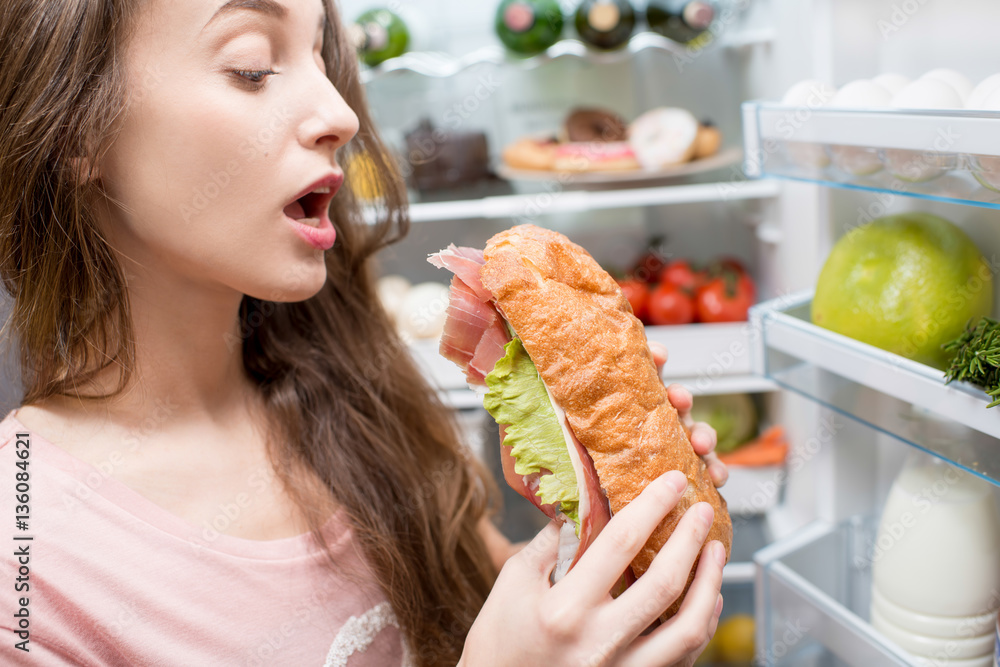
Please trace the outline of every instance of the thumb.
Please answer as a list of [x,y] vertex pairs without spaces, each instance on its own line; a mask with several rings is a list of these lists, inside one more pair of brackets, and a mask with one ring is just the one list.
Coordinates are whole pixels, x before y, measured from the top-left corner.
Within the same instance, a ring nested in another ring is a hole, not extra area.
[[552,520],[522,549],[514,556],[533,573],[547,581],[550,573],[555,565],[558,551],[559,537],[561,522]]

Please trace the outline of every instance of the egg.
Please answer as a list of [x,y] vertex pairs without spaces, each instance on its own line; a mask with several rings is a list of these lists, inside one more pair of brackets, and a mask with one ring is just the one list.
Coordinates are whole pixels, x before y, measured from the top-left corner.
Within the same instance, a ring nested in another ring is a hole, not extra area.
[[411,287],[410,282],[404,277],[397,275],[386,275],[378,280],[376,286],[377,295],[384,308],[390,316],[394,321],[399,308]]
[[837,92],[836,88],[828,83],[817,80],[810,79],[801,81],[789,88],[782,99],[781,103],[790,106],[799,106],[818,107],[827,105]]
[[[883,108],[888,106],[892,96],[887,89],[869,80],[855,80],[841,87],[831,102],[830,106],[839,108],[858,109]],[[843,171],[855,176],[866,176],[881,171],[882,165],[876,149],[872,148],[846,145],[830,145],[830,154],[835,165]]]
[[[982,185],[996,192],[1000,192],[1000,157],[971,155],[973,175]],[[980,110],[991,111],[1000,111],[1000,84],[995,88],[979,106]],[[1000,77],[1000,74],[983,81],[979,86],[983,87],[991,78]]]
[[[926,151],[887,149],[883,152],[883,161],[887,170],[895,177],[908,182],[925,182],[939,177],[957,167],[957,154],[934,152],[929,145]],[[909,84],[893,97],[892,102],[893,107],[905,109],[950,109],[963,108],[962,98],[952,85],[942,80],[926,75],[920,79]],[[936,70],[930,74],[946,70]]]
[[448,287],[442,284],[433,282],[428,282],[413,286],[407,293],[397,312],[397,322],[402,334],[411,336],[415,338],[433,338],[439,336],[443,332],[448,308],[450,291]]
[[980,82],[973,90],[966,103],[966,109],[981,110],[987,109],[985,103],[992,93],[1000,88],[1000,74],[994,74]]
[[893,95],[884,87],[869,80],[855,80],[840,88],[831,101],[830,106],[842,108],[875,108],[888,107]]
[[893,73],[886,73],[873,78],[872,82],[881,86],[890,92],[893,96],[912,81],[909,78],[899,74]]
[[[827,105],[837,92],[835,87],[826,82],[812,79],[807,79],[799,82],[789,88],[782,99],[782,104],[797,107],[819,108]],[[808,142],[786,141],[785,148],[789,161],[801,168],[811,172],[829,166],[830,160],[823,146],[818,144]],[[795,123],[791,127],[798,127]],[[802,114],[801,110],[795,113]]]
[[964,104],[960,95],[952,85],[941,80],[925,77],[909,84],[892,98],[891,105],[896,108],[907,109],[957,109],[964,108]]
[[964,107],[964,104],[970,96],[973,90],[973,85],[967,77],[960,73],[954,70],[945,68],[939,68],[930,71],[924,74],[920,79],[931,79],[941,81],[947,83],[953,87],[960,96]]

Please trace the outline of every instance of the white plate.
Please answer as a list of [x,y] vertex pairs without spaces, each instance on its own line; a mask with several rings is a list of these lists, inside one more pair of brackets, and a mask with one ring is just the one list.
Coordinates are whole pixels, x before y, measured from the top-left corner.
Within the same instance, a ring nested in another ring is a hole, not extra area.
[[500,177],[510,181],[544,181],[559,180],[569,184],[601,184],[642,183],[667,179],[704,172],[737,164],[742,160],[743,152],[739,147],[729,147],[710,157],[681,164],[660,170],[650,171],[645,170],[574,172],[559,172],[548,170],[536,170],[514,169],[502,164],[495,170]]

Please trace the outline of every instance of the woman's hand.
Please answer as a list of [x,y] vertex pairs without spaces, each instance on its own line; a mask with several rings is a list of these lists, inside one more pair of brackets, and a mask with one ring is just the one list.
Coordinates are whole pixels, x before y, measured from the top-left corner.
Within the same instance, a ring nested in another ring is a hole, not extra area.
[[[725,484],[728,478],[728,469],[718,458],[714,450],[717,443],[717,435],[714,429],[708,424],[704,422],[694,422],[690,416],[690,412],[693,405],[693,398],[690,392],[680,384],[672,384],[667,388],[669,401],[678,411],[682,424],[688,433],[692,445],[696,453],[702,457],[708,467],[709,474],[717,488]],[[662,374],[662,369],[667,360],[667,348],[661,344],[656,342],[650,342],[649,346],[659,373]]]
[[556,585],[549,584],[549,575],[556,564],[559,524],[551,521],[527,546],[507,561],[467,638],[460,665],[466,667],[543,665],[641,667],[690,665],[715,632],[723,602],[720,594],[725,548],[716,540],[704,547],[694,580],[676,616],[644,636],[639,636],[680,596],[715,515],[709,503],[696,503],[685,514],[644,575],[616,599],[609,592],[662,519],[674,508],[688,484],[683,474],[672,470],[651,483],[609,522],[573,568]]

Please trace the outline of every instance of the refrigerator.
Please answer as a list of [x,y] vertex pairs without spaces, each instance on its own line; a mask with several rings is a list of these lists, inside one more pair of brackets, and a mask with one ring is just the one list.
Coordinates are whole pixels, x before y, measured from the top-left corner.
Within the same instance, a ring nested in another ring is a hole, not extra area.
[[[791,447],[784,465],[755,469],[734,467],[723,490],[734,522],[733,555],[725,569],[723,622],[736,613],[754,617],[755,665],[879,665],[964,664],[960,648],[924,660],[872,624],[872,581],[883,511],[910,454],[920,451],[988,485],[995,508],[1000,482],[1000,414],[983,391],[963,383],[946,384],[941,371],[819,327],[811,322],[810,307],[820,272],[838,239],[882,216],[911,212],[935,213],[960,226],[992,266],[1000,249],[1000,193],[992,183],[990,156],[1000,156],[1000,114],[990,111],[870,109],[780,103],[795,83],[811,79],[838,86],[892,72],[914,80],[937,67],[957,70],[974,84],[1000,71],[995,26],[1000,24],[1000,4],[986,0],[720,0],[708,42],[688,47],[654,37],[639,26],[626,48],[608,53],[585,48],[568,22],[561,41],[540,56],[516,57],[505,52],[494,31],[497,1],[413,0],[377,5],[367,0],[344,0],[343,11],[348,21],[373,6],[388,6],[414,26],[410,52],[363,73],[374,117],[405,166],[418,143],[406,139],[424,120],[446,132],[484,135],[492,169],[503,173],[501,150],[520,138],[554,133],[572,108],[601,107],[630,120],[656,107],[681,107],[717,125],[723,138],[719,167],[669,178],[612,182],[582,178],[499,176],[468,186],[434,190],[411,188],[413,226],[407,239],[380,256],[380,272],[416,282],[448,282],[425,258],[450,244],[482,248],[490,235],[524,221],[560,231],[587,249],[605,267],[633,265],[654,238],[665,257],[705,262],[722,255],[738,258],[756,280],[758,301],[744,323],[647,327],[647,336],[670,348],[663,379],[686,385],[697,395],[752,393],[766,424],[781,424]],[[410,349],[463,424],[468,443],[499,473],[497,429],[457,370],[438,355],[436,339],[414,339]],[[887,162],[870,174],[849,173],[830,161],[832,146],[864,152],[877,162],[896,156],[933,155],[930,172],[914,182],[895,176]],[[545,517],[507,490],[502,528],[513,540],[529,539]],[[795,145],[818,149],[828,164],[802,164]],[[999,313],[1000,290],[994,290],[991,316]],[[564,1],[563,10],[570,17],[579,3]]]

